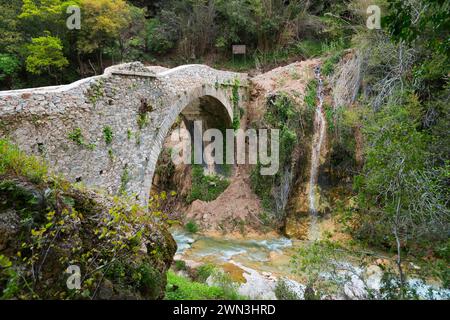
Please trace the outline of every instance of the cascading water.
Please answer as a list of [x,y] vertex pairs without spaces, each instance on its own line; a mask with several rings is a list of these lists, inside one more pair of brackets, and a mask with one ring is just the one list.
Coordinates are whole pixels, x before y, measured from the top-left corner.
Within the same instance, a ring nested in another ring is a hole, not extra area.
[[315,72],[315,76],[318,82],[317,91],[317,95],[318,101],[315,114],[314,129],[314,134],[312,144],[310,167],[309,195],[308,193],[309,201],[309,206],[311,217],[311,222],[309,236],[310,240],[317,240],[319,237],[319,229],[317,223],[317,191],[318,174],[320,163],[320,159],[323,142],[326,134],[326,123],[322,108],[323,106],[323,83],[320,66],[317,66],[314,71]]

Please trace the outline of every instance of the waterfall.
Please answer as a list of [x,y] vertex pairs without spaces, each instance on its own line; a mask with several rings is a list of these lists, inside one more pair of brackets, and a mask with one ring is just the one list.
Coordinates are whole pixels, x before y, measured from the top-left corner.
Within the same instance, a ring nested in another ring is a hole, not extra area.
[[321,152],[326,133],[326,123],[322,108],[323,106],[323,81],[321,77],[320,65],[315,68],[315,76],[318,82],[317,93],[318,101],[315,114],[314,127],[314,134],[312,144],[312,148],[310,166],[309,195],[308,193],[309,201],[309,208],[311,217],[310,234],[309,236],[311,240],[317,240],[319,237],[319,232],[317,222],[317,186]]
[[292,170],[291,170],[290,166],[287,166],[283,171],[282,180],[279,186],[276,186],[276,192],[275,201],[277,213],[279,213],[284,211],[287,205],[291,188],[293,176]]

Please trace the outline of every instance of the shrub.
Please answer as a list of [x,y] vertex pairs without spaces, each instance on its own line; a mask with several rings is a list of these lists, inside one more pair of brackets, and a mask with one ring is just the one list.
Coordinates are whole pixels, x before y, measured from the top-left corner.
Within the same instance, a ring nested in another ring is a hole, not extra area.
[[317,41],[309,40],[304,40],[300,42],[299,42],[295,45],[294,52],[301,55],[305,58],[307,59],[319,56],[322,54],[322,49],[321,42]]
[[185,228],[188,232],[193,233],[194,233],[198,232],[199,228],[197,224],[193,221],[188,221],[190,222],[186,223]]
[[175,269],[178,270],[186,270],[186,265],[185,261],[181,260],[176,260],[175,263]]
[[78,127],[76,128],[68,134],[68,138],[75,143],[80,146],[83,146],[91,150],[95,149],[95,144],[93,143],[89,144],[85,142],[83,134],[81,128]]
[[206,282],[207,279],[214,273],[216,269],[215,266],[209,263],[207,263],[202,265],[196,270],[197,272],[197,276],[196,280],[200,282]]
[[343,51],[339,51],[339,52],[333,54],[332,56],[325,60],[325,61],[322,66],[321,70],[323,75],[328,76],[329,76],[332,74],[333,74],[335,66],[340,60],[343,54]]
[[143,263],[133,272],[133,278],[136,282],[137,288],[148,297],[155,299],[159,297],[160,293],[159,290],[160,290],[163,278],[160,272],[148,263]]
[[108,145],[112,143],[113,137],[113,132],[111,127],[109,126],[105,126],[103,129],[103,134],[105,142]]
[[192,170],[192,187],[190,195],[188,195],[187,200],[189,204],[196,200],[208,201],[212,201],[216,199],[228,187],[230,182],[226,179],[224,179],[216,175],[205,175],[202,166],[198,165],[193,165]]
[[38,183],[43,181],[48,172],[48,168],[41,159],[33,156],[28,156],[23,152],[18,149],[19,148],[6,140],[0,138],[0,174],[9,174],[21,175],[26,177],[32,181]]
[[316,105],[317,97],[317,89],[318,85],[317,80],[314,79],[309,82],[306,89],[306,92],[304,100],[307,107],[311,109],[315,109]]
[[278,279],[275,289],[275,294],[278,300],[301,300],[301,297],[296,292],[292,290],[288,283],[285,279],[280,279],[279,281]]
[[169,270],[167,274],[166,300],[231,300],[242,299],[243,297],[239,296],[234,289],[229,290],[229,289],[219,286],[209,286],[205,284],[193,281],[185,277],[177,275],[173,271]]

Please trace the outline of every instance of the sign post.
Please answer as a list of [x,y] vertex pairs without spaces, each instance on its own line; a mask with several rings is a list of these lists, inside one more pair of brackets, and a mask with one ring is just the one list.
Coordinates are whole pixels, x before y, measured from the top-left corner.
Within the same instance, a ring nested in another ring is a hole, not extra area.
[[232,47],[233,61],[234,63],[234,57],[237,55],[244,55],[245,62],[246,60],[246,45],[233,45]]

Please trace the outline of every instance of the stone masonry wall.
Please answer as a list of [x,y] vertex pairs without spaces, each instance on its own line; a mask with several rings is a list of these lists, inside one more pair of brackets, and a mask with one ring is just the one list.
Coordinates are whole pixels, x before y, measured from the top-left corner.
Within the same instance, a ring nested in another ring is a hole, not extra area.
[[[167,70],[160,68],[145,67],[140,63],[129,63],[108,68],[103,75],[81,80],[70,85],[0,92],[0,137],[5,137],[16,143],[26,152],[39,155],[46,159],[53,171],[62,173],[73,182],[81,182],[88,186],[101,188],[112,194],[124,190],[131,194],[135,194],[141,203],[146,204],[156,164],[164,140],[177,117],[183,109],[193,101],[201,97],[209,96],[219,101],[226,109],[231,120],[233,117],[232,84],[237,77],[240,81],[240,103],[243,108],[247,97],[247,75],[215,70],[204,65],[189,65]],[[106,143],[104,131],[112,133],[112,143]],[[217,108],[217,104],[212,104],[210,108]]]

